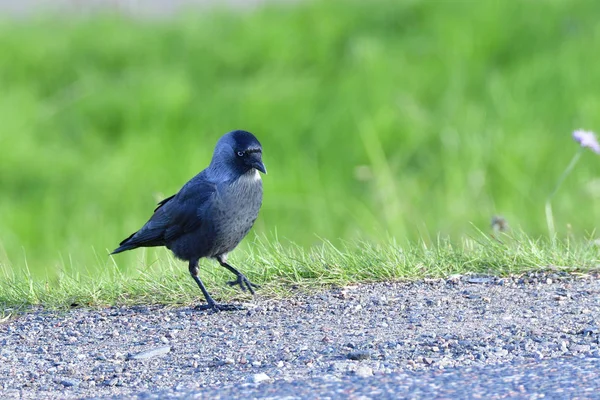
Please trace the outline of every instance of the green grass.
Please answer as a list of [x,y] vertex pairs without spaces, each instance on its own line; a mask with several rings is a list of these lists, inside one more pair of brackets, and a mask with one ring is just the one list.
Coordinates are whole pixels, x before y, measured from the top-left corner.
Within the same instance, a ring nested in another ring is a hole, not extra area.
[[[403,248],[393,240],[377,245],[364,242],[346,243],[339,248],[327,242],[308,251],[296,246],[284,246],[274,240],[254,239],[251,252],[239,252],[231,259],[253,282],[262,285],[258,291],[259,297],[277,297],[302,291],[361,282],[392,281],[401,279],[436,278],[468,273],[501,275],[518,274],[533,270],[547,270],[580,274],[598,271],[600,247],[593,243],[551,243],[531,240],[524,236],[514,237],[503,234],[496,238],[480,234],[472,238],[464,238],[460,245],[454,245],[445,240],[439,240],[433,247],[422,243]],[[181,263],[167,257],[150,258],[142,252],[137,274],[124,274],[115,264],[109,265],[101,272],[65,271],[57,278],[51,281],[35,279],[30,276],[12,277],[0,282],[0,305],[18,307],[42,304],[48,307],[95,306],[118,304],[192,304],[204,301],[200,291]],[[228,271],[205,260],[201,265],[200,276],[216,298],[223,300],[250,300],[249,295],[242,295],[238,288],[230,288],[223,283],[233,277]]]
[[[600,43],[600,3],[586,0],[520,1],[411,1],[329,1],[267,6],[248,12],[217,11],[162,20],[134,21],[111,14],[85,18],[5,20],[0,22],[0,177],[0,265],[5,275],[2,298],[57,303],[70,296],[103,301],[145,298],[158,282],[174,282],[158,299],[197,296],[183,266],[175,265],[165,251],[130,252],[111,259],[106,255],[122,239],[146,222],[156,201],[171,194],[207,164],[218,136],[237,127],[255,132],[265,147],[265,202],[255,230],[261,236],[277,235],[276,244],[256,247],[250,239],[243,243],[237,257],[252,251],[252,276],[267,283],[289,278],[294,269],[286,256],[310,262],[325,237],[349,259],[325,280],[349,281],[378,278],[354,271],[353,262],[370,263],[362,248],[343,243],[369,243],[381,246],[388,274],[374,266],[379,259],[370,251],[371,267],[381,278],[423,275],[436,272],[411,266],[393,268],[396,246],[388,247],[390,236],[410,255],[418,242],[436,249],[438,237],[450,240],[457,258],[474,227],[487,233],[492,215],[500,214],[529,238],[548,237],[543,203],[578,147],[569,136],[575,128],[600,130],[600,68],[594,68]],[[558,238],[583,244],[594,234],[600,215],[599,158],[588,150],[551,202]],[[529,267],[554,262],[556,257],[587,265],[581,253],[563,253],[541,246],[549,254],[543,262],[524,263]],[[426,267],[451,260],[422,255]],[[210,286],[222,277],[216,271]]]

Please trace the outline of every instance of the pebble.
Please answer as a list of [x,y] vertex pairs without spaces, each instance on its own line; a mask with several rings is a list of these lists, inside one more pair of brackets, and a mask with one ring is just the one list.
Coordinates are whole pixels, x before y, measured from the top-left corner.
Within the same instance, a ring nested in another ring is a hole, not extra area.
[[362,360],[367,360],[371,358],[371,353],[368,351],[355,351],[347,354],[347,358],[351,360],[359,361]]
[[572,352],[583,353],[590,351],[590,345],[584,344],[574,344],[570,346],[570,349]]
[[493,278],[487,277],[469,277],[468,279],[467,277],[467,282],[473,284],[483,284],[492,282]]
[[561,341],[560,344],[560,350],[564,352],[568,351],[567,342],[565,341]]
[[65,387],[78,387],[80,384],[82,382],[76,379],[64,379],[60,381],[60,385],[61,384]]
[[128,358],[132,360],[137,360],[148,359],[169,353],[171,351],[171,347],[169,346],[163,346],[161,347],[160,347],[144,351],[134,354],[130,355]]
[[360,377],[364,378],[368,377],[373,376],[373,369],[367,366],[361,365],[356,369],[355,374]]
[[272,379],[265,373],[258,373],[253,375],[252,374],[252,379],[253,383],[258,384],[264,382],[269,381]]
[[600,334],[600,328],[597,326],[590,326],[588,327],[587,327],[582,330],[582,334],[585,336],[597,335]]
[[352,366],[349,362],[336,362],[330,363],[329,370],[334,372],[343,373],[350,370]]

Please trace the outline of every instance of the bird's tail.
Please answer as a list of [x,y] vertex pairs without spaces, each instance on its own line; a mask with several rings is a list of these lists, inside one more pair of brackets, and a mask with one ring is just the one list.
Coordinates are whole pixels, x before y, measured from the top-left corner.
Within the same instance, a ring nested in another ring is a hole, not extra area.
[[138,231],[132,234],[121,242],[119,247],[110,254],[115,254],[140,247],[148,247],[161,246],[165,245],[164,235],[164,231],[161,226],[153,228],[149,227],[149,223],[148,223]]
[[121,242],[120,241],[119,247],[110,253],[112,255],[119,253],[139,247],[139,245],[132,241],[133,237],[138,233],[136,232],[135,232]]

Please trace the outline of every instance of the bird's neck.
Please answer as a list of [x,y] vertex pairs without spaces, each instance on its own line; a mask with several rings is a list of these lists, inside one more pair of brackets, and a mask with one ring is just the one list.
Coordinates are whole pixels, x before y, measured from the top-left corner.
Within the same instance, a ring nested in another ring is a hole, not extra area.
[[252,167],[249,171],[242,175],[239,179],[241,179],[246,180],[251,182],[260,181],[261,177],[259,171]]
[[239,179],[250,181],[260,180],[260,174],[256,169],[252,168],[248,170],[243,170],[233,169],[230,165],[226,165],[218,162],[212,162],[206,172],[210,180],[216,182],[228,182],[236,181]]

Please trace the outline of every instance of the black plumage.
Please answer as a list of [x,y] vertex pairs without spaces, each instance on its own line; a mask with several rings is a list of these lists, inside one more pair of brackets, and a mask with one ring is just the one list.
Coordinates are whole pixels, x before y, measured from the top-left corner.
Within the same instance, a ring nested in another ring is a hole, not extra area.
[[225,134],[217,143],[210,165],[185,184],[178,193],[161,201],[158,205],[149,221],[139,230],[121,242],[119,247],[110,254],[114,254],[140,247],[165,246],[172,251],[177,258],[188,262],[190,273],[202,291],[207,303],[199,308],[205,309],[226,310],[239,308],[232,305],[219,305],[212,298],[198,276],[198,263],[201,258],[214,258],[224,267],[236,275],[236,280],[227,283],[238,286],[254,294],[254,285],[239,271],[227,263],[227,254],[234,249],[247,234],[253,225],[262,203],[262,182],[259,172],[266,173],[262,158],[262,146],[254,135],[246,131],[237,130]]

